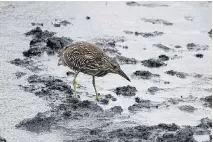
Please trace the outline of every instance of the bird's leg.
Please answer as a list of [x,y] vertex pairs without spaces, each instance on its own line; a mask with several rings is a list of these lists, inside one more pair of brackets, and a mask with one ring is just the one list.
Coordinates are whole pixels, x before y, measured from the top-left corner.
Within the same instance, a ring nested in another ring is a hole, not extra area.
[[93,82],[92,80],[93,84],[93,85],[96,95],[96,100],[99,101],[99,96],[96,89],[95,80],[95,76],[93,76]]
[[76,72],[74,76],[73,84],[75,97],[78,98],[76,90],[76,86],[77,82],[76,83],[76,78],[79,73],[80,72]]

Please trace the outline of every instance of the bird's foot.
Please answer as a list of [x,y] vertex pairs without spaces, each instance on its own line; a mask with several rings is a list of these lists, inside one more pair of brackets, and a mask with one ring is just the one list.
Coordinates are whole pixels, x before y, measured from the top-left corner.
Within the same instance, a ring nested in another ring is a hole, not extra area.
[[98,101],[100,100],[99,96],[101,95],[98,93],[97,92],[95,100]]

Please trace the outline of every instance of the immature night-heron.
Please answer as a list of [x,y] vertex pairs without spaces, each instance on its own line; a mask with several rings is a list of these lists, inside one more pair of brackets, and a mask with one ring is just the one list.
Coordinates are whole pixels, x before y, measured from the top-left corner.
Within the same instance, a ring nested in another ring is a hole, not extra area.
[[74,79],[73,82],[74,92],[76,97],[77,97],[76,88],[76,78],[80,71],[81,72],[90,75],[92,75],[93,79],[93,84],[96,95],[96,100],[99,100],[99,96],[96,89],[95,80],[95,76],[100,77],[104,76],[109,73],[113,73],[118,74],[123,77],[129,81],[131,80],[127,77],[127,76],[121,69],[119,65],[116,60],[113,59],[108,56],[100,49],[96,46],[90,43],[86,42],[77,42],[75,43],[65,47],[64,48],[59,54],[60,59],[58,60],[61,61],[64,66],[68,66],[70,68],[75,71]]

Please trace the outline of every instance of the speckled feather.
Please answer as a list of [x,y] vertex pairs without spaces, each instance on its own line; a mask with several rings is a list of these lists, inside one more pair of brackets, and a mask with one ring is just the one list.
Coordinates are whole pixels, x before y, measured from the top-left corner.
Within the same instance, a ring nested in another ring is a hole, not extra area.
[[83,72],[83,73],[95,76],[103,76],[107,74],[108,73],[108,69],[107,66],[109,66],[108,59],[109,61],[109,57],[105,55],[103,51],[99,48],[92,44],[87,42],[77,42],[64,48],[62,52],[60,53],[59,54],[60,60],[62,61],[63,65],[67,66],[73,70],[76,71]]

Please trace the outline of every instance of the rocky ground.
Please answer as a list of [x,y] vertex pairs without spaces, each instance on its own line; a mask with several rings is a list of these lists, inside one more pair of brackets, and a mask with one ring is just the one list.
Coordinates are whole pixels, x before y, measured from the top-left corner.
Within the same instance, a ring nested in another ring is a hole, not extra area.
[[[141,141],[152,142],[182,142],[211,141],[212,123],[211,113],[212,109],[212,100],[211,47],[211,3],[205,2],[152,2],[148,3],[126,2],[80,2],[48,3],[31,2],[27,3],[15,2],[0,2],[2,21],[1,20],[2,50],[0,54],[2,71],[0,111],[0,142],[9,141],[59,141],[69,142],[74,141],[109,142],[120,141],[137,142]],[[72,81],[74,73],[68,67],[58,66],[57,54],[65,46],[81,40],[85,40],[93,43],[100,47],[108,55],[115,58],[131,79],[131,84],[118,76],[111,74],[97,80],[97,84],[101,97],[100,102],[96,102],[90,76],[80,74],[77,80],[79,99],[73,97]],[[201,8],[200,13],[195,10]],[[180,13],[180,9],[184,11]]]

